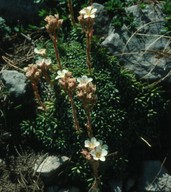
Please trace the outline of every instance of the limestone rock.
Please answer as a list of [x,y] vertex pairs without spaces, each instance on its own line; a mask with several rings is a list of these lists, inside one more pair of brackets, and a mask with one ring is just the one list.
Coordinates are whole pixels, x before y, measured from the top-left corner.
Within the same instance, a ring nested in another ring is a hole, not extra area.
[[35,164],[34,169],[37,173],[39,173],[44,176],[47,177],[53,172],[60,168],[65,162],[69,160],[69,158],[65,156],[58,157],[56,156],[47,156],[46,158],[43,156],[39,157],[39,158]]
[[94,8],[96,8],[97,9],[95,21],[94,28],[94,33],[97,35],[106,35],[108,33],[110,22],[108,14],[104,6],[102,5],[97,3],[93,3]]
[[[34,172],[39,174],[42,178],[42,179],[46,185],[52,185],[54,183],[59,184],[61,182],[61,178],[59,178],[60,173],[64,171],[66,163],[68,162],[69,158],[65,156],[51,156],[43,155],[45,156],[40,156],[37,160],[33,168]],[[62,178],[62,179],[64,183],[64,178]]]
[[1,75],[0,73],[0,78],[3,82],[6,88],[7,88],[7,93],[8,91],[9,95],[15,99],[23,97],[26,94],[27,82],[26,78],[24,74],[14,70],[2,70]]
[[119,60],[123,62],[125,67],[130,70],[138,77],[152,82],[163,79],[163,78],[167,77],[167,82],[170,82],[171,78],[170,79],[171,59],[170,54],[171,52],[169,38],[167,35],[162,35],[162,30],[164,29],[165,21],[165,16],[162,9],[162,4],[156,4],[158,5],[151,4],[147,4],[143,10],[137,5],[132,6],[126,9],[126,13],[131,13],[134,17],[135,31],[131,33],[125,24],[118,32],[111,24],[108,34],[107,38],[101,44],[108,49],[111,53],[119,58]]
[[146,191],[148,191],[152,192],[152,191],[156,192],[160,191],[161,192],[170,192],[171,190],[171,176],[166,173],[164,174],[160,177],[156,178],[157,179],[153,182],[155,183],[150,184],[147,186],[146,187]]
[[167,174],[167,170],[163,167],[160,161],[148,160],[149,161],[144,161],[142,165],[142,172],[139,178],[139,182],[137,189],[137,191],[141,192],[148,191],[153,191],[157,192],[161,191],[162,192],[162,190],[157,190],[157,188],[163,186],[163,181],[167,181],[167,179],[164,179],[162,180],[163,175],[166,174]]

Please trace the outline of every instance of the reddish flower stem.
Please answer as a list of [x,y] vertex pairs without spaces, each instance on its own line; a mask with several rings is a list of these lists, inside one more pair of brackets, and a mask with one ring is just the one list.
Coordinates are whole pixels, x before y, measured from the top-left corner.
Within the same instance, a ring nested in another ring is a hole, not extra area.
[[83,102],[84,109],[86,113],[87,121],[86,128],[87,126],[88,137],[91,138],[93,137],[93,134],[91,120],[91,115],[89,114],[91,114],[89,109],[86,103],[87,102]]
[[87,123],[88,135],[91,139],[93,135],[92,130],[91,119],[90,112],[85,113],[87,114]]
[[99,190],[99,186],[100,180],[98,176],[99,161],[92,160],[94,161],[90,161],[91,166],[93,171],[93,175],[95,179],[92,185],[90,190],[89,191]]
[[91,37],[89,33],[86,33],[86,60],[89,72],[91,75],[91,66],[92,68],[91,61],[91,54],[90,56],[91,48]]
[[39,94],[38,87],[36,82],[32,82],[32,86],[35,98],[36,101],[45,111],[46,107],[41,100],[41,98]]
[[74,102],[72,93],[70,92],[68,92],[68,94],[71,105],[73,118],[74,126],[76,130],[76,131],[80,131],[79,122],[77,117],[77,113]]
[[91,66],[92,68],[91,61],[91,57],[90,53],[91,49],[91,37],[88,32],[86,35],[86,60],[89,72],[91,75]]
[[56,33],[55,33],[52,39],[53,40],[53,44],[55,52],[56,57],[58,64],[58,68],[61,69],[62,69],[62,66],[60,61],[59,52],[57,46],[57,37]]

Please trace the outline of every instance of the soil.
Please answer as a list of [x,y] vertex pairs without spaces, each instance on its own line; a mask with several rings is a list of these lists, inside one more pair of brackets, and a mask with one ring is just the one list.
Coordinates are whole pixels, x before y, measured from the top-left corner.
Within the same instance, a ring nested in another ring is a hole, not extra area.
[[[39,157],[40,153],[36,153],[35,150],[31,149],[25,142],[20,140],[20,136],[18,131],[13,135],[16,130],[11,130],[16,128],[14,124],[10,127],[8,127],[5,111],[10,101],[5,93],[4,86],[0,79],[0,142],[0,146],[1,150],[0,155],[0,192],[40,192],[44,191],[44,185],[41,179],[38,175],[33,172],[33,167],[36,159]],[[5,69],[17,70],[21,72],[23,68],[29,64],[33,62],[34,46],[36,40],[40,40],[42,38],[41,33],[38,32],[27,35],[22,33],[18,34],[13,34],[10,38],[0,43],[0,70]]]
[[44,38],[43,35],[43,31],[40,30],[40,31],[33,32],[29,34],[19,33],[18,33],[11,35],[10,39],[6,39],[0,43],[0,70],[5,68],[10,69],[15,69],[21,71],[22,68],[33,62],[34,54],[34,50],[36,42],[39,41]]
[[0,160],[0,191],[3,192],[13,192],[11,191],[20,192],[40,192],[44,191],[44,186],[41,180],[38,175],[34,174],[32,167],[33,168],[35,161],[38,157],[34,152],[25,151],[27,152],[23,153],[24,154],[19,154],[17,148],[16,151],[18,154],[7,156],[3,159]]

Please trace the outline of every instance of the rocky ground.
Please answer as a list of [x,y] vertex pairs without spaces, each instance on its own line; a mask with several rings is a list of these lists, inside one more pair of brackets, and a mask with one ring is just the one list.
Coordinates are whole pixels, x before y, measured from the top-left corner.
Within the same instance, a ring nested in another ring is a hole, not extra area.
[[[35,160],[39,155],[24,146],[20,140],[19,136],[17,140],[17,133],[15,134],[15,138],[13,138],[7,125],[7,121],[6,117],[5,110],[6,105],[10,102],[6,94],[4,85],[0,79],[0,106],[1,104],[0,113],[0,146],[1,150],[0,155],[0,191],[4,192],[17,191],[15,192],[26,191],[43,191],[44,186],[38,175],[33,175],[33,167]],[[23,34],[13,34],[8,41],[1,42],[0,47],[0,71],[7,69],[13,70],[22,71],[22,69],[26,64],[31,62],[33,57],[33,44],[29,37]]]
[[34,165],[36,157],[36,155],[32,152],[27,151],[22,154],[19,153],[16,148],[16,154],[10,155],[11,156],[6,155],[6,157],[0,160],[0,191],[5,192],[15,191],[18,192],[27,191],[40,192],[44,190],[44,186],[42,182],[39,178],[39,175],[34,174],[32,169]]
[[[40,174],[35,174],[33,168],[37,159],[42,155],[41,148],[36,149],[36,152],[25,146],[29,144],[24,141],[20,142],[19,133],[14,130],[10,130],[15,126],[8,127],[6,122],[7,118],[5,115],[5,108],[9,102],[8,98],[5,93],[4,85],[0,80],[0,146],[1,150],[0,155],[0,191],[5,192],[15,191],[18,192],[37,192],[46,191],[50,192],[69,191],[75,192],[79,191],[77,188],[61,189],[57,186],[51,186],[45,189],[45,186],[43,182],[40,178]],[[114,30],[111,25],[109,32],[104,30],[105,37],[102,44],[106,47],[114,54],[119,54],[128,53],[124,50],[128,47],[132,52],[137,51],[131,63],[127,68],[132,70],[141,77],[148,77],[150,81],[153,80],[159,80],[170,74],[170,55],[158,55],[158,50],[166,51],[170,54],[170,49],[165,50],[163,46],[168,42],[168,37],[158,36],[153,39],[150,37],[151,42],[145,38],[144,32],[148,31],[147,36],[152,35],[151,28],[141,28],[147,31],[140,31],[137,25],[137,31],[132,37],[127,31],[126,27],[122,29],[121,33]],[[149,191],[171,191],[171,180],[170,153],[169,148],[163,148],[163,153],[156,159],[151,159],[141,163],[141,175],[131,175],[124,184],[126,186],[125,191],[135,192],[134,191],[140,192],[140,191],[144,192],[146,183],[151,183],[146,190]],[[41,30],[28,34],[23,33],[17,34],[13,34],[8,41],[0,43],[0,72],[3,70],[15,70],[19,72],[22,72],[23,67],[32,62],[33,58],[33,50],[37,40],[41,40],[43,38]],[[123,181],[114,181],[110,180],[108,185],[110,186],[111,191],[115,191],[119,192],[123,185]],[[170,132],[168,129],[168,124],[162,129],[167,129],[163,133],[162,139],[166,146],[170,146],[168,140]],[[135,5],[134,7],[128,11],[138,12],[137,17],[140,21],[145,22],[140,18],[141,14]],[[141,45],[139,36],[141,37],[143,32],[143,37],[142,46],[138,49],[133,44]],[[157,23],[157,26],[152,25],[152,29],[161,29],[162,25]],[[150,57],[145,67],[139,64]],[[163,19],[163,15],[159,15],[158,19]],[[148,18],[145,11],[142,13],[147,17],[142,18]],[[157,19],[153,13],[151,18]],[[160,12],[160,6],[155,8]],[[148,63],[158,63],[154,66]],[[13,117],[12,123],[17,123]],[[149,6],[150,12],[154,7]],[[127,60],[132,58],[132,56],[128,58],[122,57]],[[126,44],[124,44],[125,37],[127,37]],[[168,78],[168,82],[170,85],[170,78]],[[160,40],[162,39],[162,41],[157,41],[156,38]],[[108,25],[105,29],[109,29]],[[118,51],[116,48],[122,49]],[[167,48],[170,48],[169,43]],[[156,154],[160,152],[157,150]],[[104,15],[102,18],[105,19]]]

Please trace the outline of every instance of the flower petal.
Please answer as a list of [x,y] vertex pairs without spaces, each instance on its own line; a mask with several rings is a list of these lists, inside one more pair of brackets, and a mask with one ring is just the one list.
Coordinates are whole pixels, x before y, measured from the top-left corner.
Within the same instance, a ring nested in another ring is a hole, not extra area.
[[96,7],[95,9],[94,7],[91,11],[91,14],[95,14],[97,11]]
[[91,18],[95,18],[95,14],[91,14],[90,18],[91,16]]
[[100,159],[101,161],[105,161],[107,159],[103,156],[101,156]]
[[90,12],[93,8],[92,6],[88,6],[86,9]]
[[106,156],[108,153],[108,151],[104,149],[103,148],[101,152],[103,156]]
[[84,9],[82,9],[79,13],[83,15],[86,14],[86,10]]
[[90,17],[89,15],[85,14],[84,17],[84,19],[86,19]]
[[89,147],[90,143],[90,141],[89,140],[85,140],[84,145],[85,143],[85,147]]
[[54,79],[57,79],[64,78],[66,73],[69,71],[65,69],[61,70],[58,70],[57,74],[58,74],[56,78]]

